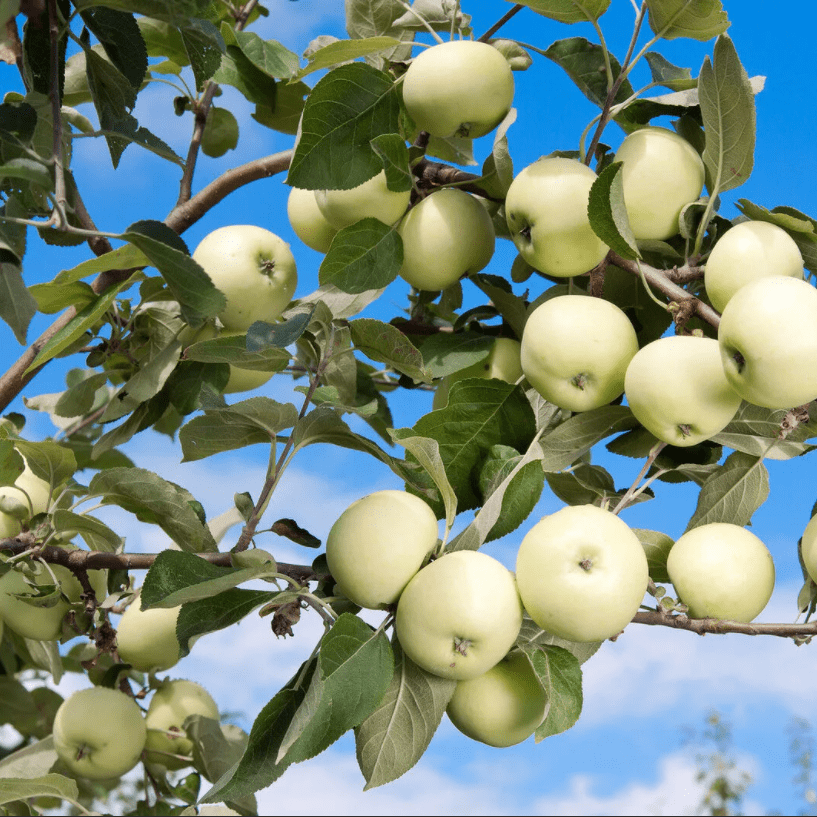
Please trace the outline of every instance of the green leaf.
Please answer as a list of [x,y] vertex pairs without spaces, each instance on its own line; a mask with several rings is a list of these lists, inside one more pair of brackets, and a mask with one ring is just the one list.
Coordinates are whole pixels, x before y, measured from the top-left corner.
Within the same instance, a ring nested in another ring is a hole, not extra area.
[[26,158],[13,158],[4,164],[0,164],[0,179],[9,179],[13,178],[20,179],[36,184],[48,191],[53,190],[54,184],[51,173],[47,167],[38,161]]
[[248,100],[269,111],[271,116],[273,110],[277,110],[280,98],[286,86],[279,86],[274,79],[262,71],[248,59],[237,45],[227,45],[226,52],[222,55],[220,66],[214,76],[214,80],[221,85],[227,84],[237,88]]
[[121,237],[135,245],[161,274],[174,296],[179,302],[184,320],[196,329],[208,318],[214,317],[226,307],[226,299],[199,264],[191,258],[185,245],[175,232],[161,222],[148,220],[132,223]]
[[302,120],[302,131],[285,182],[291,186],[309,189],[351,189],[370,179],[382,169],[382,161],[372,149],[371,142],[377,135],[399,133],[399,106],[391,77],[365,64],[353,63],[333,70],[319,81],[307,99]]
[[63,285],[51,283],[31,285],[28,290],[33,297],[39,311],[48,314],[55,314],[71,306],[76,306],[79,310],[92,302],[97,297],[91,287],[83,282],[76,282],[72,284]]
[[221,337],[195,343],[185,349],[183,357],[185,360],[211,364],[220,363],[235,365],[240,368],[264,371],[280,371],[287,365],[291,357],[290,353],[284,349],[273,346],[252,352],[247,350],[249,331],[247,336],[242,335]]
[[471,366],[487,357],[495,341],[494,337],[471,331],[458,333],[438,333],[424,341],[420,350],[423,356],[425,369],[435,378],[448,376]]
[[52,282],[56,285],[64,286],[79,281],[84,278],[112,270],[127,269],[138,269],[149,265],[150,261],[135,245],[127,244],[99,257],[90,259],[69,270],[62,270]]
[[0,777],[0,805],[20,800],[37,797],[51,797],[76,802],[79,797],[77,782],[61,774],[53,773],[30,779],[22,778]]
[[566,640],[551,634],[541,628],[525,613],[519,635],[515,645],[526,650],[547,646],[556,646],[568,650],[582,664],[591,658],[600,648],[604,642],[574,642]]
[[664,39],[673,39],[683,37],[706,41],[725,32],[730,24],[720,0],[645,0],[649,13],[649,23],[652,30],[656,35]]
[[273,324],[262,321],[257,321],[250,326],[247,333],[247,351],[251,353],[263,352],[270,348],[283,349],[295,343],[301,336],[309,324],[314,313],[314,309],[305,312],[297,313],[282,323]]
[[239,133],[238,123],[234,115],[225,108],[212,106],[208,112],[204,133],[202,134],[201,149],[205,155],[216,158],[223,156],[227,151],[235,149],[238,143]]
[[63,509],[59,509],[54,512],[52,517],[55,530],[67,538],[80,535],[90,550],[95,551],[114,553],[123,546],[124,540],[110,528],[98,519],[84,514],[78,514]]
[[580,463],[569,471],[546,475],[549,487],[558,498],[569,505],[583,505],[592,504],[601,506],[605,502],[617,496],[613,478],[605,468],[587,463]]
[[172,4],[164,0],[77,0],[73,3],[79,10],[102,5],[155,18],[174,25],[183,25],[191,18],[205,18],[211,6],[210,0],[173,0]]
[[691,76],[691,69],[676,66],[668,61],[664,56],[657,52],[647,52],[644,57],[649,65],[652,76],[653,82],[657,83],[669,88],[673,91],[684,91],[697,87],[697,80]]
[[356,294],[385,287],[395,279],[403,263],[403,251],[401,238],[396,230],[375,218],[366,218],[338,231],[319,269],[319,281],[322,286],[333,285],[346,292]]
[[549,736],[562,733],[574,725],[580,716],[583,702],[582,685],[582,673],[579,661],[569,650],[556,646],[545,646],[532,649],[528,647],[525,651],[547,695],[548,701],[545,718],[534,734],[537,743]]
[[699,495],[696,509],[686,528],[690,530],[701,525],[717,522],[728,522],[742,527],[749,525],[753,514],[767,498],[769,493],[769,481],[768,472],[760,458],[741,452],[734,452],[726,460],[719,470],[714,473],[704,482]]
[[225,50],[225,43],[219,31],[212,22],[201,19],[195,19],[187,22],[180,30],[185,49],[189,58],[196,85],[196,90],[201,92],[206,81],[213,77],[221,62],[222,54]]
[[397,192],[405,192],[411,190],[413,186],[413,177],[409,165],[409,152],[403,137],[398,134],[384,134],[373,139],[371,143],[373,149],[382,160],[386,176],[388,189]]
[[347,40],[338,40],[318,49],[310,55],[308,65],[296,73],[299,79],[315,71],[335,66],[339,64],[390,49],[401,45],[401,41],[390,36],[378,36],[361,39]]
[[346,4],[346,29],[350,36],[357,39],[361,39],[385,34],[405,12],[405,8],[400,0],[352,0]]
[[31,471],[38,477],[49,483],[52,488],[56,488],[72,476],[77,470],[76,460],[72,452],[67,448],[53,441],[33,442],[18,440],[15,445],[19,452],[24,456]]
[[429,383],[432,379],[424,367],[422,354],[405,335],[392,325],[371,318],[360,318],[349,323],[354,345],[358,350],[371,359],[388,365],[397,371],[417,381]]
[[666,569],[667,558],[674,543],[673,539],[667,535],[658,531],[636,528],[632,528],[633,533],[637,536],[643,547],[647,558],[650,578],[657,583],[669,583],[670,579]]
[[15,751],[0,760],[0,779],[12,778],[23,779],[30,779],[39,778],[48,773],[58,759],[56,751],[53,747],[53,736],[49,736]]
[[423,755],[441,721],[456,685],[455,681],[434,676],[420,668],[405,655],[395,639],[393,643],[395,668],[390,685],[376,710],[355,729],[356,754],[360,768],[366,781],[365,791],[393,781],[411,769]]
[[84,23],[100,42],[112,64],[126,77],[136,91],[140,88],[148,67],[148,53],[140,29],[133,14],[97,5],[80,13]]
[[277,131],[288,134],[296,134],[305,103],[305,99],[312,90],[305,83],[297,82],[290,85],[275,85],[275,96],[271,103],[268,99],[267,104],[257,103],[255,111],[252,116],[259,124]]
[[141,16],[136,20],[146,47],[149,57],[164,57],[181,67],[189,65],[189,59],[179,29],[167,23],[154,18]]
[[491,196],[500,199],[504,198],[514,178],[513,165],[508,146],[507,131],[516,120],[518,112],[513,107],[500,124],[495,132],[492,151],[483,164],[482,171],[482,181],[478,184]]
[[100,496],[103,504],[115,504],[132,513],[142,522],[158,525],[181,549],[190,552],[210,552],[216,550],[216,544],[209,530],[200,517],[196,509],[198,504],[193,496],[185,489],[149,471],[139,468],[111,468],[97,474],[90,480],[89,491],[91,495]]
[[258,607],[271,601],[277,596],[277,592],[234,588],[214,596],[183,604],[180,610],[177,622],[176,632],[180,647],[180,657],[186,656],[190,650],[190,639],[195,636],[227,628],[235,624]]
[[30,143],[35,131],[37,123],[37,116],[36,109],[28,103],[20,101],[7,101],[0,104],[0,139],[8,141],[15,145]]
[[592,185],[589,198],[588,213],[591,227],[598,237],[623,258],[634,259],[641,257],[635,237],[630,226],[624,200],[622,176],[620,172],[623,166],[623,162],[613,162],[602,171]]
[[755,143],[756,115],[753,91],[746,72],[729,37],[722,34],[716,42],[712,62],[706,57],[699,75],[698,88],[706,142],[702,157],[707,171],[707,185],[711,197],[735,188],[746,182],[752,172]]
[[26,344],[27,330],[33,317],[37,311],[37,303],[26,287],[23,279],[22,268],[15,264],[3,262],[0,265],[0,316],[13,331],[16,339],[21,344]]
[[522,4],[539,14],[562,23],[568,24],[598,20],[606,11],[610,4],[610,0],[522,0]]
[[256,33],[245,31],[237,31],[233,33],[239,47],[248,60],[266,75],[273,78],[288,79],[294,78],[300,68],[300,61],[297,55],[275,40],[262,40]]
[[507,280],[499,276],[483,273],[478,273],[470,276],[469,280],[490,298],[491,302],[499,311],[504,320],[514,332],[517,338],[521,338],[523,334],[528,315],[528,303],[525,298],[515,295]]
[[557,472],[567,468],[589,451],[596,443],[609,436],[635,427],[637,423],[628,407],[621,406],[606,406],[575,415],[549,432],[542,438],[541,443],[544,454],[543,469],[547,472]]

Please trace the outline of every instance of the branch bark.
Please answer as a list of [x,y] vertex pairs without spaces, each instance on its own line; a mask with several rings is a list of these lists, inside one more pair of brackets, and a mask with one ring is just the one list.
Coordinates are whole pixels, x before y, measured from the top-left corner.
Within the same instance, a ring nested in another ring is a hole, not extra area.
[[683,615],[676,615],[655,611],[639,611],[633,619],[633,623],[655,626],[662,626],[691,632],[701,635],[709,633],[716,634],[735,633],[747,635],[768,635],[787,638],[809,639],[817,635],[817,622],[800,624],[778,623],[747,623],[709,618],[703,619],[693,619]]

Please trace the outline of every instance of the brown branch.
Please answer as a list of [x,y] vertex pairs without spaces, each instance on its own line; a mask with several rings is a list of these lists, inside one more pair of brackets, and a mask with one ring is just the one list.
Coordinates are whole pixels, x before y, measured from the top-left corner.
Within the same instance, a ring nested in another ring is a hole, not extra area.
[[709,618],[695,619],[682,615],[675,615],[658,611],[639,611],[631,621],[635,623],[656,626],[662,626],[691,632],[701,635],[734,633],[748,635],[768,635],[787,638],[809,639],[817,635],[817,622],[800,624],[780,623],[747,623]]
[[487,42],[500,28],[520,11],[524,8],[524,4],[516,4],[480,37],[477,40],[481,42]]

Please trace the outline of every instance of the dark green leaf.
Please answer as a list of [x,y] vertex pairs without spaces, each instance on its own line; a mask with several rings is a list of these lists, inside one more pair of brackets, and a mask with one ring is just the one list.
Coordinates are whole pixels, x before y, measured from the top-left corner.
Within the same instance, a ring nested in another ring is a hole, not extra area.
[[297,55],[275,40],[262,40],[256,33],[245,31],[236,31],[233,35],[241,51],[252,64],[269,77],[289,80],[300,70],[300,61]]
[[612,249],[624,258],[633,259],[641,257],[635,237],[630,226],[624,199],[622,178],[620,172],[623,166],[623,162],[613,162],[601,172],[591,187],[588,208],[588,214],[593,231]]
[[211,22],[202,19],[191,20],[181,28],[181,36],[188,55],[198,91],[202,91],[205,82],[213,77],[221,62],[222,54],[225,50],[225,43],[218,29]]
[[412,189],[413,183],[413,178],[409,165],[409,154],[404,138],[398,134],[384,134],[372,140],[372,149],[380,156],[384,166],[388,189],[397,192],[404,192]]
[[368,318],[360,318],[349,323],[353,342],[356,348],[372,360],[387,364],[395,370],[412,378],[417,381],[429,383],[431,378],[424,368],[422,354],[403,333],[390,324]]
[[90,550],[104,552],[115,552],[123,546],[123,539],[110,528],[98,519],[87,515],[80,515],[64,509],[57,509],[52,516],[55,530],[67,538],[71,538],[76,535],[81,536]]
[[247,331],[246,349],[249,353],[258,353],[273,348],[283,349],[295,343],[301,336],[311,320],[315,309],[297,314],[282,323],[272,324],[261,321],[253,323]]
[[305,83],[297,82],[296,83],[283,85],[279,84],[275,85],[276,92],[273,100],[265,104],[257,103],[255,111],[252,116],[259,124],[277,131],[288,134],[296,134],[306,99],[311,90]]
[[447,376],[473,365],[486,358],[494,344],[495,338],[476,332],[467,331],[459,333],[439,333],[428,338],[421,346],[425,369],[435,378]]
[[237,45],[227,45],[225,54],[222,55],[220,66],[214,76],[214,80],[220,84],[226,84],[235,87],[250,101],[269,110],[271,116],[273,110],[278,111],[279,97],[283,97],[285,86],[281,86],[271,77],[256,66],[241,50]]
[[35,108],[26,102],[15,101],[0,103],[0,139],[9,141],[13,144],[29,143],[33,136],[37,125],[37,114]]
[[210,0],[174,0],[170,3],[165,0],[75,0],[74,5],[80,10],[101,5],[150,17],[176,25],[182,25],[186,23],[192,18],[203,18],[207,17],[212,5]]
[[133,14],[101,6],[97,6],[81,12],[82,19],[86,26],[99,40],[112,64],[126,77],[135,90],[139,89],[147,71],[148,66],[147,51],[138,25]]
[[649,65],[652,76],[653,82],[660,84],[674,91],[682,91],[697,88],[697,80],[692,77],[690,69],[676,66],[669,62],[664,56],[657,52],[648,52],[644,56]]
[[0,266],[0,316],[12,330],[16,338],[21,345],[26,343],[27,330],[31,320],[37,311],[37,304],[25,285],[22,274],[22,268],[15,264],[2,262]]
[[[231,364],[242,368],[263,371],[279,371],[285,367],[291,358],[290,353],[286,349],[270,346],[259,352],[248,352],[247,346],[250,329],[247,336],[241,335],[221,337],[195,343],[187,348],[184,353],[185,360],[211,364]],[[255,335],[256,339],[265,336],[263,327],[270,325],[258,322],[252,327],[261,327],[261,333]]]

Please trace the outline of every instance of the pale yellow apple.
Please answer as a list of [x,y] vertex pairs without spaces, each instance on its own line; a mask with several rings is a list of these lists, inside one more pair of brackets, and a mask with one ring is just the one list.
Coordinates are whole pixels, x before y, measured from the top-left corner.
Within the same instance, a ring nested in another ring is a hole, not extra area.
[[287,202],[287,211],[289,220],[293,230],[301,241],[311,248],[322,253],[327,252],[338,230],[329,223],[319,207],[316,198],[316,191],[292,187]]
[[817,584],[817,516],[813,516],[810,520],[805,529],[802,536],[801,547],[801,553],[804,565],[811,579]]
[[750,623],[766,606],[773,592],[775,580],[775,568],[771,553],[757,536],[740,526],[728,523],[711,523],[694,528],[681,536],[672,547],[667,558],[667,572],[680,600],[687,605],[691,618],[715,618]]
[[408,114],[420,130],[439,137],[479,137],[495,129],[510,110],[514,94],[514,82],[510,66],[500,52],[489,44],[467,40],[457,40],[437,45],[422,51],[410,64],[403,81],[403,99]]
[[477,677],[499,662],[508,652],[518,636],[522,620],[522,607],[513,574],[499,562],[486,554],[472,551],[459,551],[447,554],[427,565],[412,578],[401,595],[396,613],[396,634],[405,653],[418,665],[432,674],[449,679],[464,680]]
[[381,172],[359,186],[345,190],[315,190],[315,199],[321,213],[330,226],[338,230],[351,225],[365,218],[375,218],[388,225],[392,224],[402,217],[409,205],[411,191],[393,191],[388,188],[385,171]]
[[192,715],[200,715],[215,720],[220,718],[217,704],[205,689],[197,683],[179,678],[178,680],[165,680],[152,697],[145,719],[147,733],[145,758],[148,762],[160,764],[173,771],[192,764],[169,755],[192,756],[193,744],[186,736],[183,726],[185,719]]
[[326,557],[330,572],[342,593],[358,606],[375,609],[384,608],[396,602],[405,587],[437,544],[438,536],[438,523],[434,513],[426,502],[416,496],[400,490],[383,490],[368,495],[356,501],[345,510],[332,526],[326,541]]
[[563,295],[545,301],[532,312],[526,322],[521,345],[521,366],[530,385],[548,401],[570,411],[585,411],[608,404],[624,391],[624,380],[627,367],[638,350],[638,342],[634,328],[624,312],[613,304],[600,298],[577,295]]
[[553,277],[569,277],[588,272],[602,261],[609,249],[593,231],[588,218],[589,192],[597,177],[593,170],[573,159],[552,157],[541,159],[521,171],[514,179],[507,193],[505,204],[506,221],[514,243],[522,258],[535,269]]
[[666,239],[679,234],[679,219],[682,209],[699,198],[704,187],[705,171],[703,161],[691,144],[673,131],[656,127],[645,127],[630,133],[624,140],[615,155],[615,160],[623,163],[621,174],[624,200],[632,231],[636,239]]
[[273,321],[278,318],[290,301],[297,287],[297,273],[295,260],[287,243],[270,231],[254,225],[234,225],[216,229],[202,239],[191,257],[202,267],[227,300],[226,308],[217,315],[227,329],[245,330],[256,321]]
[[[0,499],[7,498],[22,504],[32,516],[49,511],[51,495],[49,483],[38,477],[32,472],[24,458],[24,470],[11,486],[0,486]],[[0,538],[13,538],[21,531],[22,527],[20,520],[9,514],[0,512]]]
[[474,197],[463,191],[452,188],[443,188],[424,198],[409,211],[398,229],[402,239],[404,258],[399,275],[416,289],[432,291],[441,290],[455,283],[460,277],[482,270],[492,258],[495,247],[495,233],[492,220],[484,206]]
[[448,398],[451,386],[458,381],[470,378],[491,379],[498,379],[508,383],[515,383],[523,375],[520,359],[521,346],[519,342],[513,339],[500,337],[495,340],[487,357],[455,373],[442,378],[435,391],[432,407],[434,410],[444,408],[448,403]]
[[133,699],[119,691],[104,687],[94,687],[76,692],[63,702],[57,711],[53,726],[54,749],[73,775],[94,780],[116,778],[126,773],[138,763],[146,741],[146,727],[140,708]]
[[773,276],[759,279],[741,288],[730,300],[724,309],[718,332],[723,367],[729,382],[735,391],[748,402],[768,408],[787,409],[806,404],[817,397],[817,290],[806,281],[784,276]]
[[508,656],[482,675],[472,679],[459,681],[446,710],[449,718],[457,729],[473,739],[494,747],[506,747],[521,743],[532,735],[546,716],[547,696],[526,655],[518,651]]
[[659,339],[646,345],[632,359],[625,375],[625,392],[628,405],[639,422],[658,439],[675,446],[692,446],[717,434],[732,420],[741,403],[741,396],[731,387],[723,370],[718,342],[713,339],[693,336],[672,336]]
[[180,647],[176,634],[176,628],[180,607],[141,609],[141,598],[137,597],[124,612],[117,626],[117,651],[122,661],[142,672],[167,670],[180,660]]
[[540,627],[554,635],[576,642],[596,642],[615,636],[631,621],[643,600],[648,584],[648,566],[644,550],[638,538],[628,525],[610,511],[591,505],[567,507],[541,519],[524,538],[517,554],[516,577],[523,604],[529,615]]
[[784,229],[771,223],[756,221],[740,222],[730,229],[720,238],[711,251],[705,267],[705,288],[712,304],[720,313],[734,294],[743,286],[757,279],[774,275],[781,275],[799,279],[803,279],[803,258],[796,243]]

